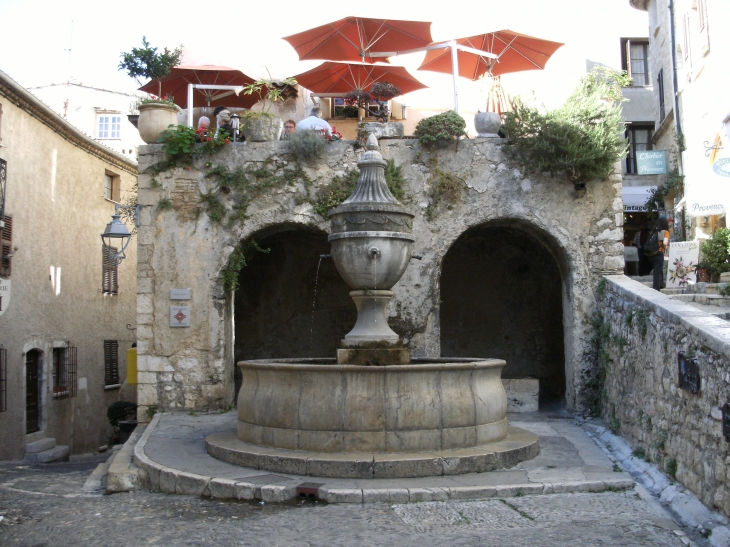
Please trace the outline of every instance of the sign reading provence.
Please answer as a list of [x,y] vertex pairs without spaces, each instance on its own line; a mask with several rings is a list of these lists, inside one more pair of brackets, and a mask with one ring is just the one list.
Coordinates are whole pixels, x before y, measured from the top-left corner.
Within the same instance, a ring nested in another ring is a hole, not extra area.
[[666,169],[665,150],[651,150],[649,151],[636,151],[637,173],[640,175],[666,174]]

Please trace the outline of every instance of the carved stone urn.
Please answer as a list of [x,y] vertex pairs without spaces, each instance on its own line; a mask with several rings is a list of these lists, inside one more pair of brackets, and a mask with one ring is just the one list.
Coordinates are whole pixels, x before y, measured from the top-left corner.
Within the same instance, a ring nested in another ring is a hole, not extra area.
[[388,325],[386,312],[388,304],[393,295],[391,289],[403,275],[410,261],[413,242],[412,223],[414,216],[389,192],[384,175],[386,163],[378,150],[379,146],[376,138],[371,134],[366,145],[366,151],[358,164],[360,175],[355,191],[340,205],[329,212],[331,223],[331,254],[339,273],[352,289],[350,293],[357,307],[358,317],[354,328],[344,337],[342,349],[338,350],[338,364],[369,364],[376,365],[405,364],[410,362],[410,354],[402,345],[400,338]]

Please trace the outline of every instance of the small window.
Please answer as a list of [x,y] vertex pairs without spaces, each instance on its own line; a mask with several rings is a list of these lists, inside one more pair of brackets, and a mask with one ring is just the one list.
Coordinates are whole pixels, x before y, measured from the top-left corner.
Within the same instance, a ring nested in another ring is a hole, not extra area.
[[0,256],[2,257],[0,260],[0,276],[6,277],[10,277],[11,273],[11,264],[12,260],[10,256],[12,252],[12,241],[13,221],[11,216],[5,214],[4,219],[4,225],[0,230]]
[[102,292],[105,294],[110,294],[114,295],[118,294],[118,275],[117,264],[114,256],[119,250],[115,247],[111,247],[106,245],[102,245],[102,269],[103,273],[102,278]]
[[691,38],[690,37],[690,23],[689,14],[684,14],[683,19],[683,53],[685,61],[690,59]]
[[76,397],[78,384],[77,377],[77,348],[69,343],[67,346],[53,349],[53,368],[52,372],[53,388],[53,395],[54,399],[62,399],[72,397]]
[[105,199],[117,202],[120,202],[120,191],[121,179],[119,175],[109,171],[105,171],[104,178],[104,195]]
[[660,122],[663,121],[666,115],[665,106],[664,92],[663,69],[660,69],[657,78],[657,83],[659,111],[659,118]]
[[7,350],[0,344],[0,412],[4,412],[7,411]]
[[105,387],[119,386],[118,344],[118,341],[114,340],[104,340],[104,347],[105,379]]
[[636,160],[638,151],[652,150],[652,137],[653,129],[651,126],[629,125],[626,131],[626,138],[628,142],[628,151],[625,165],[627,174],[637,174],[637,164]]
[[114,139],[121,139],[121,114],[99,114],[97,120],[97,138],[101,140]]
[[632,79],[632,86],[646,86],[650,85],[649,59],[649,43],[647,39],[634,39],[622,38],[622,69],[626,71]]

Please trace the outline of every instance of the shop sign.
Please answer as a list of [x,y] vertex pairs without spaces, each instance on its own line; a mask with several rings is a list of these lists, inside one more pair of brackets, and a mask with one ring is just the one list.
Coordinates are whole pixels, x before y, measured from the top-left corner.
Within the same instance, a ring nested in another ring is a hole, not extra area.
[[730,157],[725,157],[717,159],[712,165],[712,168],[715,173],[716,174],[723,177],[730,177]]
[[651,150],[649,151],[638,151],[636,160],[637,164],[637,173],[640,175],[666,174],[666,167],[665,150]]

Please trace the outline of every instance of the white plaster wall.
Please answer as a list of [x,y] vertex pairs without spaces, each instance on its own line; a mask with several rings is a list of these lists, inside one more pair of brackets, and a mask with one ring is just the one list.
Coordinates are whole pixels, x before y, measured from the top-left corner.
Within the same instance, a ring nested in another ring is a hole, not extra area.
[[[103,339],[120,340],[120,374],[126,378],[126,350],[134,340],[134,333],[125,327],[135,323],[136,253],[134,241],[127,253],[127,259],[119,268],[119,296],[104,296],[101,292],[102,263],[100,235],[113,212],[114,204],[104,199],[104,172],[110,170],[120,175],[124,197],[136,180],[134,164],[126,162],[124,170],[83,150],[9,100],[0,87],[0,103],[3,109],[1,158],[8,161],[6,214],[13,218],[13,244],[17,249],[12,259],[12,296],[6,311],[0,318],[0,342],[7,350],[8,364],[7,411],[0,413],[0,459],[15,459],[23,457],[25,441],[25,353],[31,349],[43,350],[41,426],[46,437],[55,437],[58,444],[70,445],[73,453],[96,451],[111,432],[106,416],[106,407],[118,398],[119,390],[104,392]],[[53,401],[51,389],[52,348],[70,340],[78,349],[78,397]],[[56,280],[60,268],[60,286]]]

